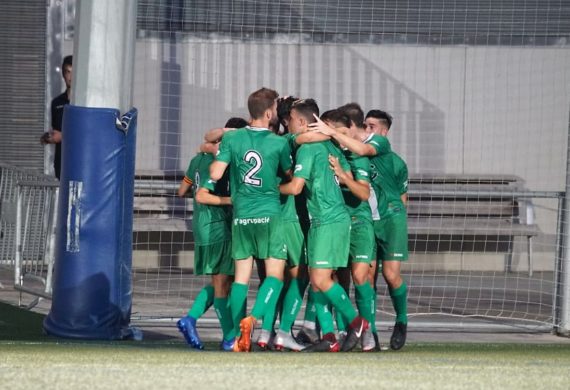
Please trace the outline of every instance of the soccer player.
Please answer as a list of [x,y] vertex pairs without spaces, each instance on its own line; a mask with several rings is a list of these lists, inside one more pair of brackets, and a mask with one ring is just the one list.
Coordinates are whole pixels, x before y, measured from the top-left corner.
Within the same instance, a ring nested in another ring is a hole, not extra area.
[[[219,180],[228,166],[230,167],[230,182],[233,207],[232,238],[232,256],[235,261],[235,280],[231,287],[230,298],[231,313],[235,324],[239,323],[234,351],[239,352],[247,352],[251,350],[251,341],[256,321],[263,318],[268,308],[275,305],[283,285],[283,276],[287,251],[281,231],[281,212],[278,173],[279,169],[290,174],[291,164],[290,151],[286,140],[272,133],[268,128],[277,122],[276,106],[277,92],[264,88],[252,93],[248,99],[248,107],[251,117],[250,126],[225,133],[220,144],[219,152],[210,168],[210,173],[213,180]],[[252,271],[253,257],[264,259],[267,276],[258,291],[255,303],[250,315],[242,319],[241,312],[247,296],[248,286]]]
[[372,186],[378,206],[378,215],[373,214],[375,235],[378,245],[377,259],[382,261],[382,274],[388,286],[393,305],[396,313],[396,321],[390,341],[390,347],[394,350],[400,350],[405,344],[407,332],[407,286],[400,275],[401,261],[406,261],[408,257],[406,197],[407,187],[407,168],[405,162],[391,150],[390,144],[386,137],[393,119],[385,113],[381,114],[379,119],[374,112],[367,116],[370,122],[376,119],[381,126],[375,127],[373,133],[361,141],[352,138],[340,133],[320,121],[311,126],[313,130],[317,130],[332,137],[354,152],[362,156],[369,156],[372,164]]
[[[351,219],[350,245],[349,260],[351,276],[355,286],[355,299],[359,314],[363,317],[372,325],[375,321],[375,311],[374,298],[375,292],[369,279],[369,271],[371,267],[371,263],[375,258],[374,252],[375,248],[374,230],[371,211],[368,201],[370,194],[370,163],[369,158],[357,155],[349,150],[345,149],[344,154],[349,164],[353,177],[349,176],[341,167],[337,158],[329,157],[330,162],[341,184],[341,188],[345,203]],[[322,114],[321,119],[330,126],[336,129],[346,129],[352,138],[357,137],[349,117],[339,110],[330,110]],[[362,350],[366,352],[374,350],[376,345],[371,329],[367,329],[362,338]],[[338,269],[337,274],[339,282],[347,292],[350,285],[350,275],[346,287],[341,281],[343,274],[349,269]]]
[[[202,350],[204,346],[198,334],[196,327],[196,322],[207,310],[213,303],[223,332],[223,340],[221,344],[221,350],[232,350],[235,337],[234,328],[227,299],[232,276],[234,272],[234,265],[230,254],[231,242],[229,219],[231,212],[229,208],[231,201],[229,197],[227,177],[216,183],[209,178],[209,168],[214,159],[212,154],[200,152],[192,159],[178,190],[178,196],[183,197],[191,189],[194,200],[194,208],[192,221],[195,243],[194,274],[199,275],[211,275],[211,283],[204,287],[198,294],[188,314],[177,322],[177,326],[190,346]],[[240,118],[231,118],[225,126],[243,126],[248,123]]]
[[[350,218],[345,206],[337,177],[329,166],[329,155],[339,158],[344,169],[349,171],[349,166],[341,152],[330,140],[320,142],[303,144],[297,152],[294,176],[290,182],[279,186],[282,194],[298,195],[306,186],[307,204],[311,220],[308,238],[308,258],[311,287],[313,291],[317,315],[323,334],[322,340],[317,344],[305,350],[325,352],[349,351],[353,349],[368,326],[368,322],[357,314],[343,288],[332,280],[333,270],[340,267],[346,267],[349,253],[349,241],[345,239],[350,235]],[[318,115],[318,108],[313,101],[299,101],[292,106],[290,127],[298,122],[299,126],[307,127],[314,120],[312,115]],[[334,332],[332,316],[327,307],[329,303],[350,322],[348,334],[341,348]]]

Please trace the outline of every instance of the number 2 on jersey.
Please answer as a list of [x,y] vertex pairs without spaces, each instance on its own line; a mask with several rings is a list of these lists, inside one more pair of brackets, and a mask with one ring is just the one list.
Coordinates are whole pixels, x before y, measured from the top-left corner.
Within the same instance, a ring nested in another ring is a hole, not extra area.
[[250,150],[245,153],[244,157],[244,161],[248,163],[254,165],[244,174],[244,183],[254,186],[262,186],[262,179],[255,177],[255,173],[259,172],[262,166],[263,162],[261,157],[257,151]]

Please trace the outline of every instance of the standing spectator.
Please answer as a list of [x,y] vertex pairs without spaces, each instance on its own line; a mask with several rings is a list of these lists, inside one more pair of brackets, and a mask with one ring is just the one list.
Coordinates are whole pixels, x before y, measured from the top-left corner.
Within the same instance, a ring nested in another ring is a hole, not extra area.
[[70,55],[64,58],[62,65],[62,75],[67,89],[61,94],[53,99],[51,103],[51,127],[50,131],[43,134],[40,140],[42,144],[55,144],[54,169],[56,178],[60,180],[61,166],[61,152],[62,130],[62,125],[64,106],[70,103],[72,72],[72,56]]

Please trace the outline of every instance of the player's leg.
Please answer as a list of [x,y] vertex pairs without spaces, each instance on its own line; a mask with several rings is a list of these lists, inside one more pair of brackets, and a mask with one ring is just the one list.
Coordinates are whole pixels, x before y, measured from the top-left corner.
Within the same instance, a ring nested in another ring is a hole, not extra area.
[[[313,279],[318,282],[315,284],[311,283],[312,293],[317,317],[320,324],[323,335],[320,341],[304,349],[305,352],[338,352],[340,349],[340,344],[336,337],[334,330],[333,316],[329,309],[329,299],[318,289],[317,285],[322,287],[332,284],[332,269],[317,269],[311,268],[310,273],[311,282]],[[325,283],[327,279],[331,284]]]
[[248,288],[248,284],[251,276],[253,263],[253,257],[237,260],[235,262],[235,276],[234,281],[232,284],[229,298],[230,302],[230,308],[235,335],[239,338],[241,335],[240,322],[244,317],[245,312],[244,307],[247,300]]
[[[186,316],[181,318],[177,323],[177,327],[184,337],[187,343],[192,347],[198,349],[203,349],[204,346],[198,334],[196,327],[197,320],[211,307],[214,302],[214,287],[211,283],[200,290]],[[207,260],[211,253],[212,245],[201,245],[195,247],[195,266],[194,273],[197,275],[206,275],[208,268]]]
[[[262,319],[262,325],[256,344],[263,350],[273,349],[273,347],[276,334],[275,329],[275,325],[277,318],[277,314],[281,312],[282,307],[285,294],[291,281],[286,277],[283,282],[283,287],[277,301],[275,306],[268,306]],[[286,272],[284,276],[288,276]]]
[[249,351],[251,347],[251,339],[257,319],[262,319],[269,308],[275,307],[283,286],[283,278],[287,254],[287,249],[282,234],[282,226],[279,216],[272,216],[267,223],[253,225],[251,231],[252,235],[251,240],[255,246],[254,255],[259,258],[265,258],[265,268],[267,276],[259,288],[253,308],[250,316],[245,317],[240,323],[240,329],[241,333],[237,343],[240,351]]
[[275,346],[277,350],[289,349],[297,351],[301,350],[305,347],[298,343],[293,337],[291,332],[293,324],[302,305],[303,298],[308,282],[307,268],[305,264],[290,267],[288,271],[290,279],[290,283],[284,296],[280,325],[275,340]]
[[[375,349],[380,352],[380,346],[379,339],[376,326],[377,312],[376,310],[377,306],[377,281],[379,273],[378,261],[376,260],[372,260],[370,266],[368,274],[369,282],[373,289],[373,298],[372,307],[373,317],[373,321],[370,325],[370,329],[373,335],[375,343]],[[375,248],[373,258],[374,259],[376,258],[376,250]],[[374,247],[376,248],[375,244]]]
[[320,272],[320,269],[337,269],[341,267],[346,267],[349,253],[349,240],[343,239],[339,239],[339,237],[349,237],[350,233],[350,220],[348,219],[344,222],[338,222],[320,226],[316,228],[312,228],[309,234],[309,244],[312,249],[309,254],[309,259],[311,268],[311,283],[315,289],[321,291],[338,312],[340,312],[349,323],[347,337],[341,349],[344,351],[352,350],[362,336],[362,332],[368,328],[368,322],[363,318],[358,315],[344,289],[324,273]]
[[408,259],[407,217],[405,213],[401,213],[393,216],[385,221],[385,238],[386,243],[382,259],[382,274],[388,286],[390,295],[396,315],[396,319],[390,343],[391,348],[395,350],[401,349],[404,345],[406,340],[408,319],[407,304],[407,286],[401,275],[401,262]]
[[[351,276],[351,272],[349,267],[342,267],[333,272],[333,280],[337,282],[344,290],[348,296],[350,296]],[[339,339],[342,343],[347,333],[348,319],[344,318],[341,313],[336,310],[334,312],[334,318],[336,323]]]
[[303,324],[301,328],[298,332],[295,338],[297,342],[307,345],[308,344],[314,344],[320,341],[320,332],[317,325],[317,314],[316,307],[314,301],[314,294],[313,289],[309,285],[307,297],[307,301],[305,311]]
[[222,331],[223,339],[221,345],[221,350],[232,350],[236,335],[232,317],[228,298],[233,276],[222,274],[212,275],[212,282],[214,286],[215,293],[214,302],[214,306]]
[[[352,227],[350,235],[350,253],[351,273],[355,288],[355,301],[360,316],[366,319],[371,327],[375,320],[374,291],[369,279],[370,265],[374,255],[375,242],[373,224],[368,220],[357,220],[352,222]],[[363,351],[372,351],[375,347],[375,343],[372,330],[370,328],[365,331],[361,341]]]

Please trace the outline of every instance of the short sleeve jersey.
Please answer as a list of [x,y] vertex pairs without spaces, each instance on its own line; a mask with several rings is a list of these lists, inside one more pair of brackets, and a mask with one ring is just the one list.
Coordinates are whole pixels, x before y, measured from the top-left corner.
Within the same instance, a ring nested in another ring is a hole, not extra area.
[[[200,204],[194,200],[194,206],[192,222],[195,245],[205,245],[217,243],[227,240],[231,237],[228,221],[229,208],[225,207]],[[222,179],[217,182],[211,181],[209,173],[209,167],[215,158],[210,154],[198,153],[191,161],[185,175],[185,180],[191,183],[191,191],[194,198],[199,188],[204,187],[214,194],[218,195],[227,196],[228,188],[227,180]]]
[[264,217],[268,216],[281,215],[280,193],[278,187],[280,180],[278,176],[279,168],[284,172],[290,169],[292,164],[289,147],[287,141],[266,129],[248,127],[228,132],[223,136],[216,159],[229,164],[230,170],[230,184],[234,215],[234,218]]
[[328,156],[332,155],[339,158],[342,168],[346,170],[351,168],[340,150],[330,141],[324,141],[322,142],[303,144],[299,149],[296,156],[296,162],[294,176],[305,179],[307,203],[309,214],[311,221],[311,225],[320,224],[326,224],[345,221],[349,218],[337,177],[329,166]]
[[[363,201],[358,198],[351,192],[349,188],[345,186],[341,186],[342,192],[347,209],[351,217],[354,217],[359,219],[372,220],[371,211],[368,201]],[[359,181],[364,181],[370,184],[370,162],[368,157],[363,157],[349,151],[345,151],[344,154],[350,166],[350,169],[353,175],[354,180]]]
[[401,200],[401,195],[407,192],[408,180],[408,170],[405,161],[393,151],[382,154],[378,154],[371,159],[372,179],[372,186],[377,198],[378,206],[378,213],[377,215],[380,219],[388,217],[397,212],[405,210],[403,202]]

